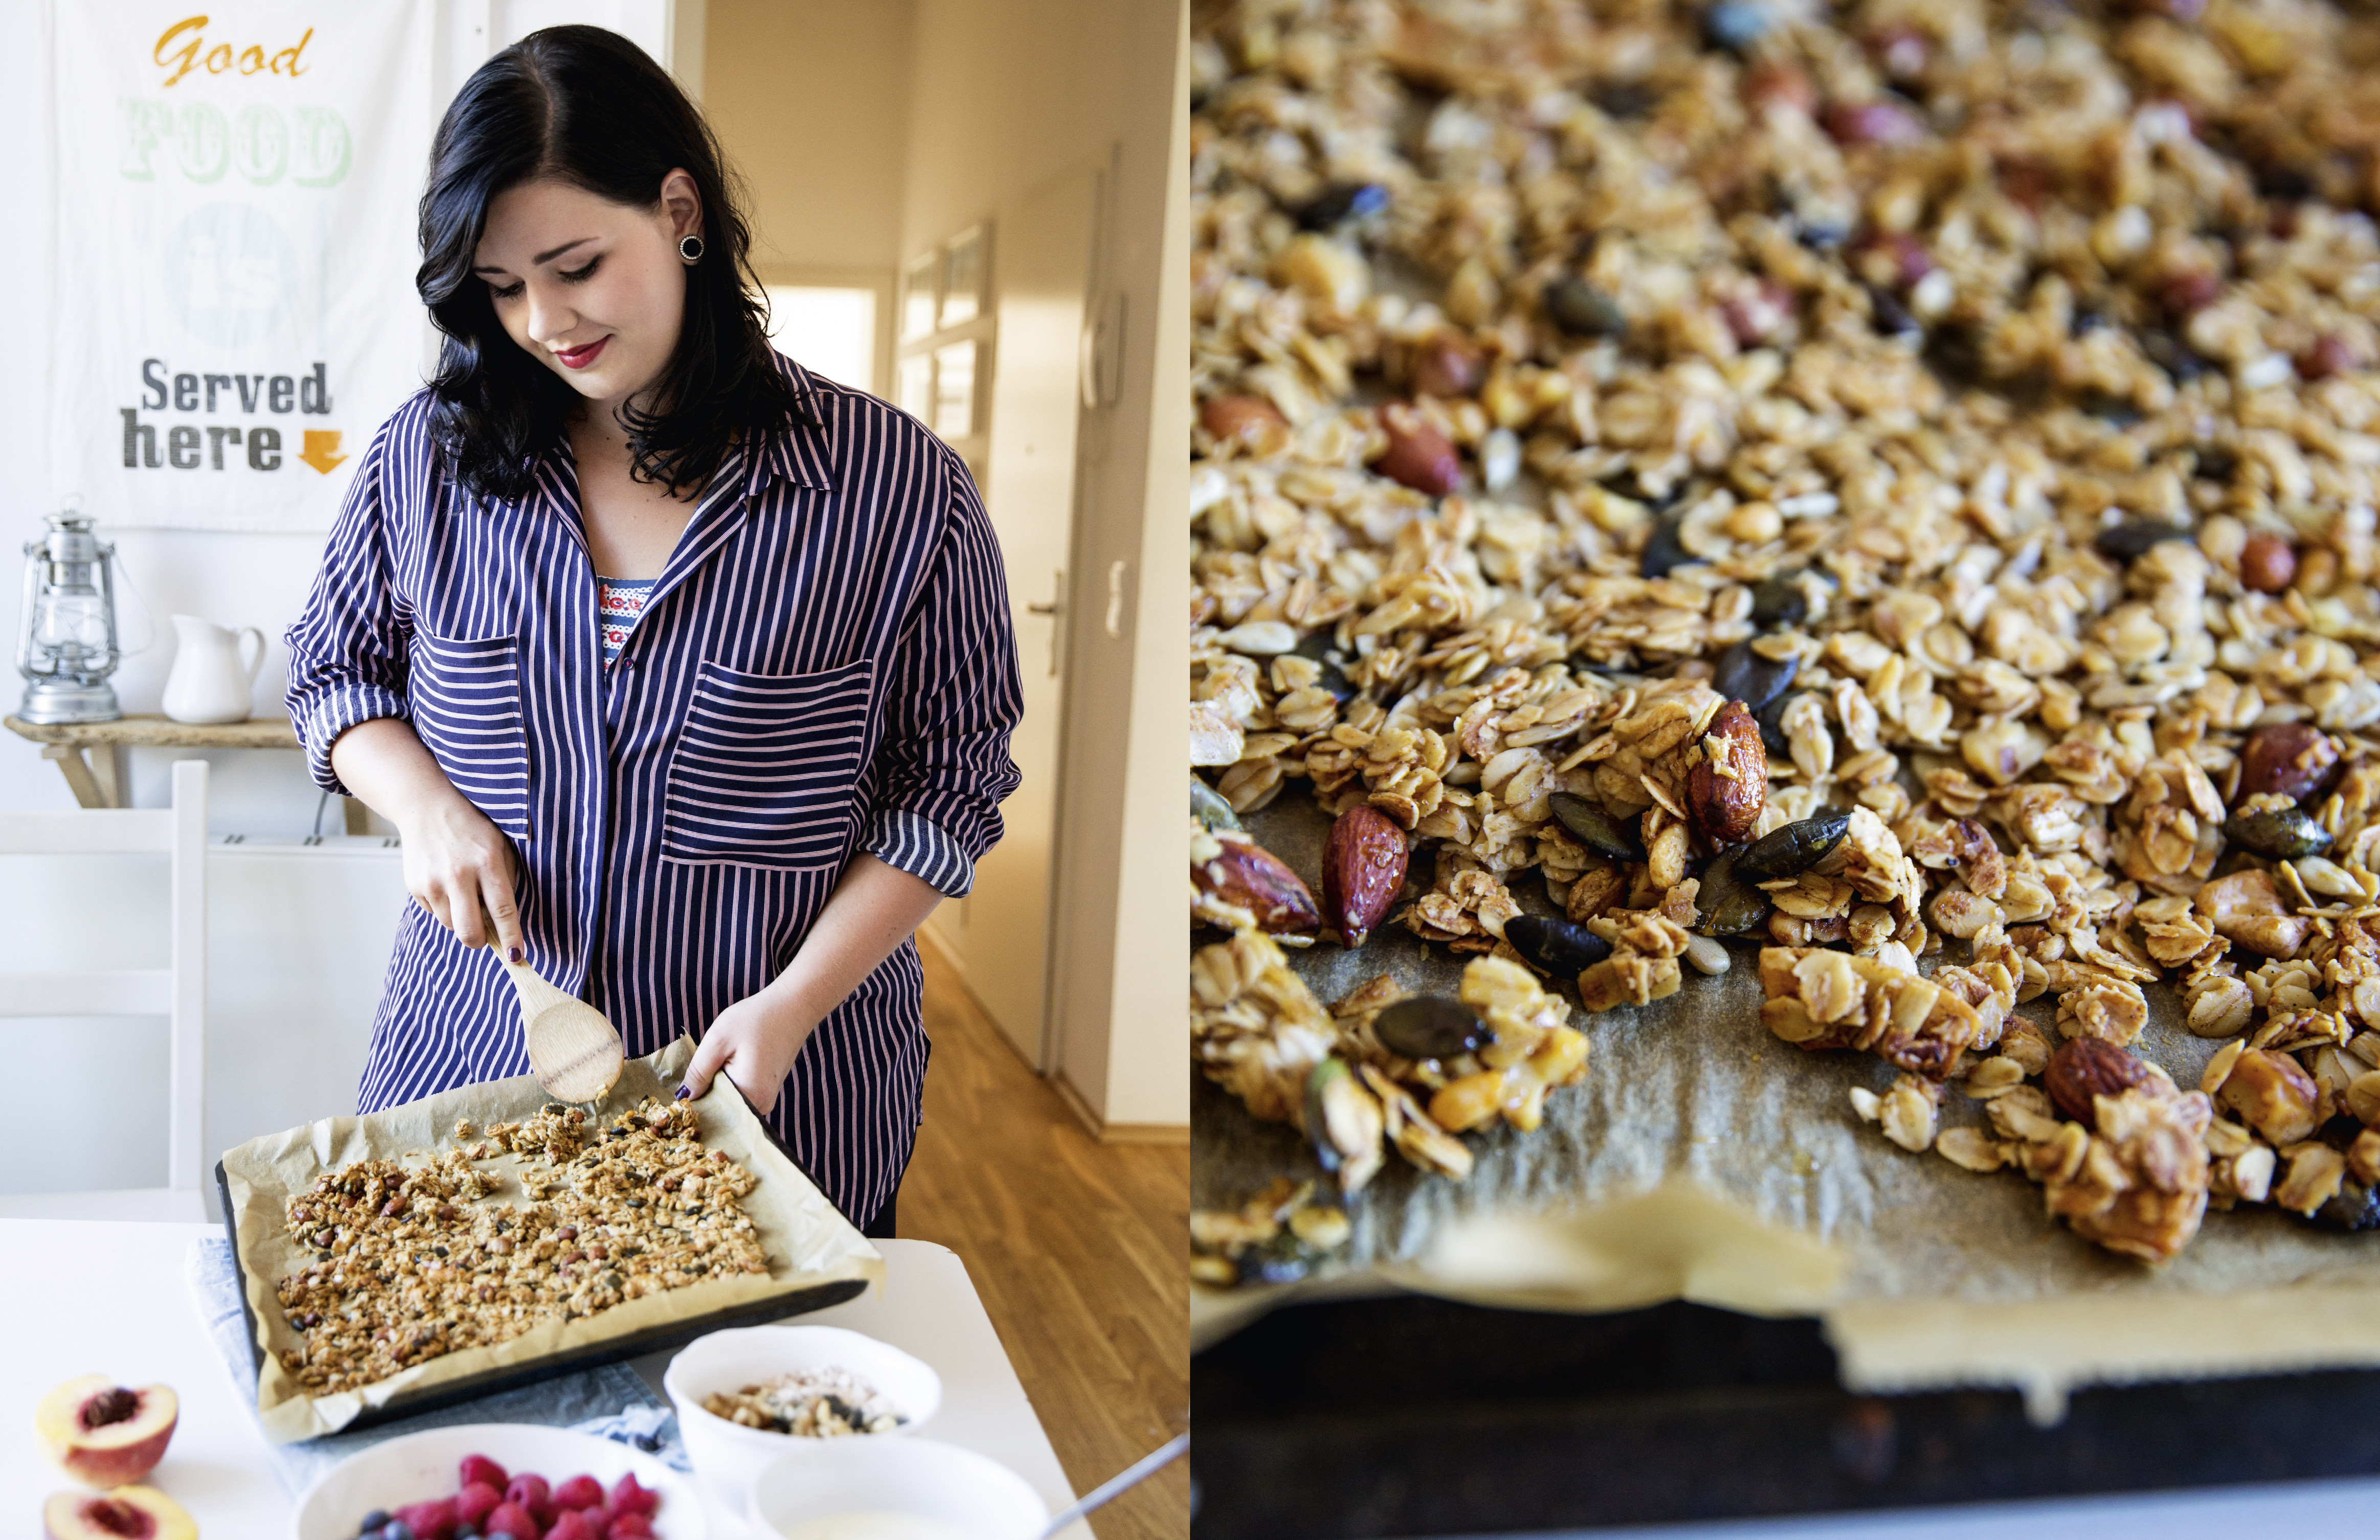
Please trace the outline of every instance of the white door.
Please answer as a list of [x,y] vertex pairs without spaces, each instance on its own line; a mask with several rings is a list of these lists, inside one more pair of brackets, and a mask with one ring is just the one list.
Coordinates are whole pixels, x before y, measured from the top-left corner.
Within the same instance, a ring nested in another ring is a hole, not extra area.
[[986,503],[1002,547],[1018,648],[1025,712],[1010,748],[1024,778],[1018,791],[1002,806],[1005,836],[977,867],[974,890],[943,933],[954,941],[968,988],[1028,1062],[1044,1069],[1051,873],[1062,691],[1062,629],[1075,619],[1061,611],[1075,501],[1081,339],[1090,283],[1098,172],[1087,167],[1063,175],[1024,197],[996,221],[992,270],[996,304]]

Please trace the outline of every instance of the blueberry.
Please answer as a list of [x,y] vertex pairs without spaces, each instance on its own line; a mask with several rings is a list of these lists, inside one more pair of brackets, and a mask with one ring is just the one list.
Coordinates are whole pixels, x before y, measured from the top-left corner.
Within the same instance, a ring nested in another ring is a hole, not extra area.
[[1871,287],[1869,291],[1872,303],[1872,320],[1875,330],[1880,334],[1892,337],[1916,336],[1924,328],[1899,298],[1886,289]]
[[1767,6],[1756,0],[1718,0],[1704,13],[1705,35],[1713,45],[1733,51],[1745,49],[1759,41],[1771,28],[1772,18]]
[[1387,187],[1374,183],[1336,185],[1296,211],[1299,224],[1308,230],[1330,230],[1351,219],[1368,218],[1384,211],[1390,201]]
[[358,1534],[361,1535],[382,1528],[388,1523],[390,1516],[385,1510],[374,1510],[366,1513],[360,1522]]
[[382,1540],[417,1540],[409,1522],[401,1519],[394,1519],[382,1530]]

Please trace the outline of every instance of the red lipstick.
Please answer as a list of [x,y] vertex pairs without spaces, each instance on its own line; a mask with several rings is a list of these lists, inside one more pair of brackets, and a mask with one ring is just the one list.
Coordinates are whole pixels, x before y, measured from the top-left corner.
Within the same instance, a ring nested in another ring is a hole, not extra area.
[[558,352],[555,356],[567,369],[579,370],[589,367],[594,362],[610,339],[606,336],[577,348]]

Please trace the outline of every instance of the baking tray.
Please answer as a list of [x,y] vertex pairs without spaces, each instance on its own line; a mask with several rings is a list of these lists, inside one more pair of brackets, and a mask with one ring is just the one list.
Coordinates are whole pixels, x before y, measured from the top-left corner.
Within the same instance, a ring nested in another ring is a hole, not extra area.
[[[841,1279],[673,1322],[648,1330],[551,1354],[530,1363],[504,1366],[412,1392],[400,1391],[377,1407],[369,1404],[338,1433],[366,1428],[552,1379],[573,1372],[684,1346],[713,1331],[767,1324],[846,1302],[867,1291],[866,1279]],[[240,1255],[236,1216],[223,1160],[215,1162],[215,1177],[254,1372],[261,1374],[264,1353]],[[808,1175],[764,1122],[758,1122],[762,1133],[789,1163]]]
[[2017,1391],[1975,1389],[1877,1397],[1843,1390],[1833,1352],[1815,1318],[1762,1318],[1682,1302],[1594,1316],[1499,1310],[1426,1296],[1287,1305],[1193,1357],[1195,1540],[1335,1540],[1354,1536],[1439,1535],[1813,1514],[2365,1475],[2380,1470],[2380,1372],[2358,1369],[2076,1389],[2057,1426],[2031,1423]]

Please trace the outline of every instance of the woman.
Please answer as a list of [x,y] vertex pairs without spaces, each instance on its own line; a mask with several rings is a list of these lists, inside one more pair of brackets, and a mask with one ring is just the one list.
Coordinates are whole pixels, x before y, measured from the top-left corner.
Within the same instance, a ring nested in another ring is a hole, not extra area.
[[319,784],[358,796],[398,825],[410,893],[358,1097],[363,1111],[528,1069],[517,1007],[492,945],[603,1011],[639,1056],[686,1032],[701,1037],[680,1097],[725,1073],[836,1205],[871,1235],[892,1233],[894,1192],[916,1136],[926,1058],[914,930],[941,896],[965,893],[1018,777],[1005,749],[1020,700],[1005,588],[993,536],[961,463],[910,418],[806,371],[769,348],[718,147],[695,109],[650,59],[613,33],[575,25],[534,33],[477,71],[444,116],[421,205],[419,291],[445,338],[436,380],[382,427],[357,474],[303,616],[292,629],[290,708]]

